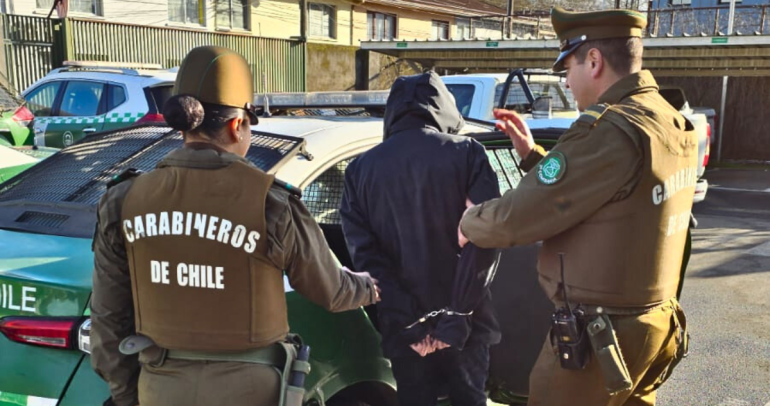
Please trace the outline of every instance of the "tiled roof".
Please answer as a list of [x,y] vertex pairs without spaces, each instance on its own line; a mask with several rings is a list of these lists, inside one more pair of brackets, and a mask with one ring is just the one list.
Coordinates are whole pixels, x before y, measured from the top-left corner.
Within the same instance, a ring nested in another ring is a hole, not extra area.
[[502,15],[506,15],[506,10],[481,0],[370,0],[365,3],[371,3],[385,5],[394,7],[421,10],[444,14],[463,16],[481,16]]

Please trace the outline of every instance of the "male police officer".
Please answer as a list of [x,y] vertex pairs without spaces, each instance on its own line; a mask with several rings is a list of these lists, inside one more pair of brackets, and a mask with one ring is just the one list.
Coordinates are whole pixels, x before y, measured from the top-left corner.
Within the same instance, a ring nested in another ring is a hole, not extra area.
[[[566,70],[566,85],[572,90],[582,114],[547,155],[534,142],[525,122],[513,112],[497,111],[498,126],[509,135],[528,172],[516,190],[467,210],[460,226],[461,236],[482,247],[505,247],[543,240],[538,264],[540,284],[559,310],[555,315],[551,337],[547,338],[530,377],[530,405],[654,405],[656,388],[667,378],[684,349],[684,316],[675,298],[696,179],[697,140],[690,123],[663,99],[650,72],[641,70],[641,33],[646,23],[641,14],[626,9],[572,14],[556,7],[552,12],[553,26],[561,41],[561,51],[553,70]],[[564,253],[565,270],[561,274],[560,253]],[[573,306],[565,306],[567,297]]]
[[[124,181],[110,188],[100,202],[94,244],[95,264],[92,304],[92,364],[109,385],[116,406],[191,405],[278,405],[280,378],[271,360],[280,360],[281,342],[289,331],[282,270],[286,273],[293,288],[314,302],[335,312],[375,303],[377,291],[371,278],[338,269],[321,231],[300,200],[244,158],[251,141],[250,125],[258,121],[250,107],[254,92],[250,72],[244,57],[224,48],[202,47],[192,50],[181,65],[175,87],[175,95],[163,111],[169,124],[184,132],[185,146],[169,153],[152,172]],[[138,356],[126,354],[148,343],[155,342]],[[134,336],[119,347],[121,341],[135,332],[153,341]]]

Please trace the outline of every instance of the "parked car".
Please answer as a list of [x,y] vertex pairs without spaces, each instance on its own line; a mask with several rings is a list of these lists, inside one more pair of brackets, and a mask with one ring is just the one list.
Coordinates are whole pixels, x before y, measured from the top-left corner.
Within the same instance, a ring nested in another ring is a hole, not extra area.
[[[128,167],[149,171],[166,152],[182,143],[180,135],[158,125],[144,125],[91,135],[0,185],[0,332],[0,394],[0,406],[23,404],[97,406],[109,396],[107,385],[97,377],[90,366],[88,309],[93,261],[90,245],[95,219],[94,209],[109,179]],[[302,199],[321,225],[331,249],[343,265],[353,268],[343,237],[338,210],[343,190],[344,172],[351,160],[382,141],[382,120],[358,108],[359,114],[342,116],[312,115],[264,118],[254,130],[253,145],[248,157],[259,167],[304,191]],[[391,406],[397,404],[389,361],[382,357],[379,337],[371,320],[377,317],[373,308],[331,315],[294,293],[286,280],[285,285],[291,329],[312,345],[311,360],[313,368],[306,382],[306,404]],[[522,401],[526,395],[528,375],[549,325],[551,304],[537,286],[536,245],[508,249],[503,256],[503,268],[493,289],[507,343],[493,348],[491,391],[497,400]],[[517,168],[517,157],[506,137],[487,123],[471,122],[463,132],[487,142],[490,161],[497,174],[502,192],[516,186],[522,175]],[[512,308],[519,309],[514,318]]]
[[170,97],[177,71],[139,65],[132,69],[129,64],[112,64],[104,62],[65,62],[65,66],[53,70],[22,93],[28,108],[35,117],[32,125],[35,145],[62,148],[73,144],[88,134],[121,128],[138,123],[163,122],[162,112],[163,104]]
[[31,123],[34,118],[33,114],[26,108],[24,99],[18,97],[18,93],[10,85],[0,78],[0,145],[11,146],[32,145],[32,133],[30,127]]

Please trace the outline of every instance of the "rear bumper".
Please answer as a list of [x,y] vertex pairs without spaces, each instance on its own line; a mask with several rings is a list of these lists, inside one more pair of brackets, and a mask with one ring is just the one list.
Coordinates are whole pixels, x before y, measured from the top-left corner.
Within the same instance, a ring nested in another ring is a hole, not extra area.
[[708,182],[705,178],[700,178],[696,184],[695,193],[693,203],[697,203],[702,202],[705,198],[707,193],[708,187]]

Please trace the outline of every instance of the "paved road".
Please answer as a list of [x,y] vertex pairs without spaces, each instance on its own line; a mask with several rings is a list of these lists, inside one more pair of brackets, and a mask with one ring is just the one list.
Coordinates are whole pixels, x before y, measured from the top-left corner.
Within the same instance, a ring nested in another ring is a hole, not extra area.
[[694,254],[689,267],[681,302],[687,313],[691,336],[690,356],[680,364],[672,377],[659,392],[658,406],[770,406],[770,191],[770,172],[755,172],[741,173],[715,172],[706,201],[695,206],[694,212],[700,224],[694,232]]

